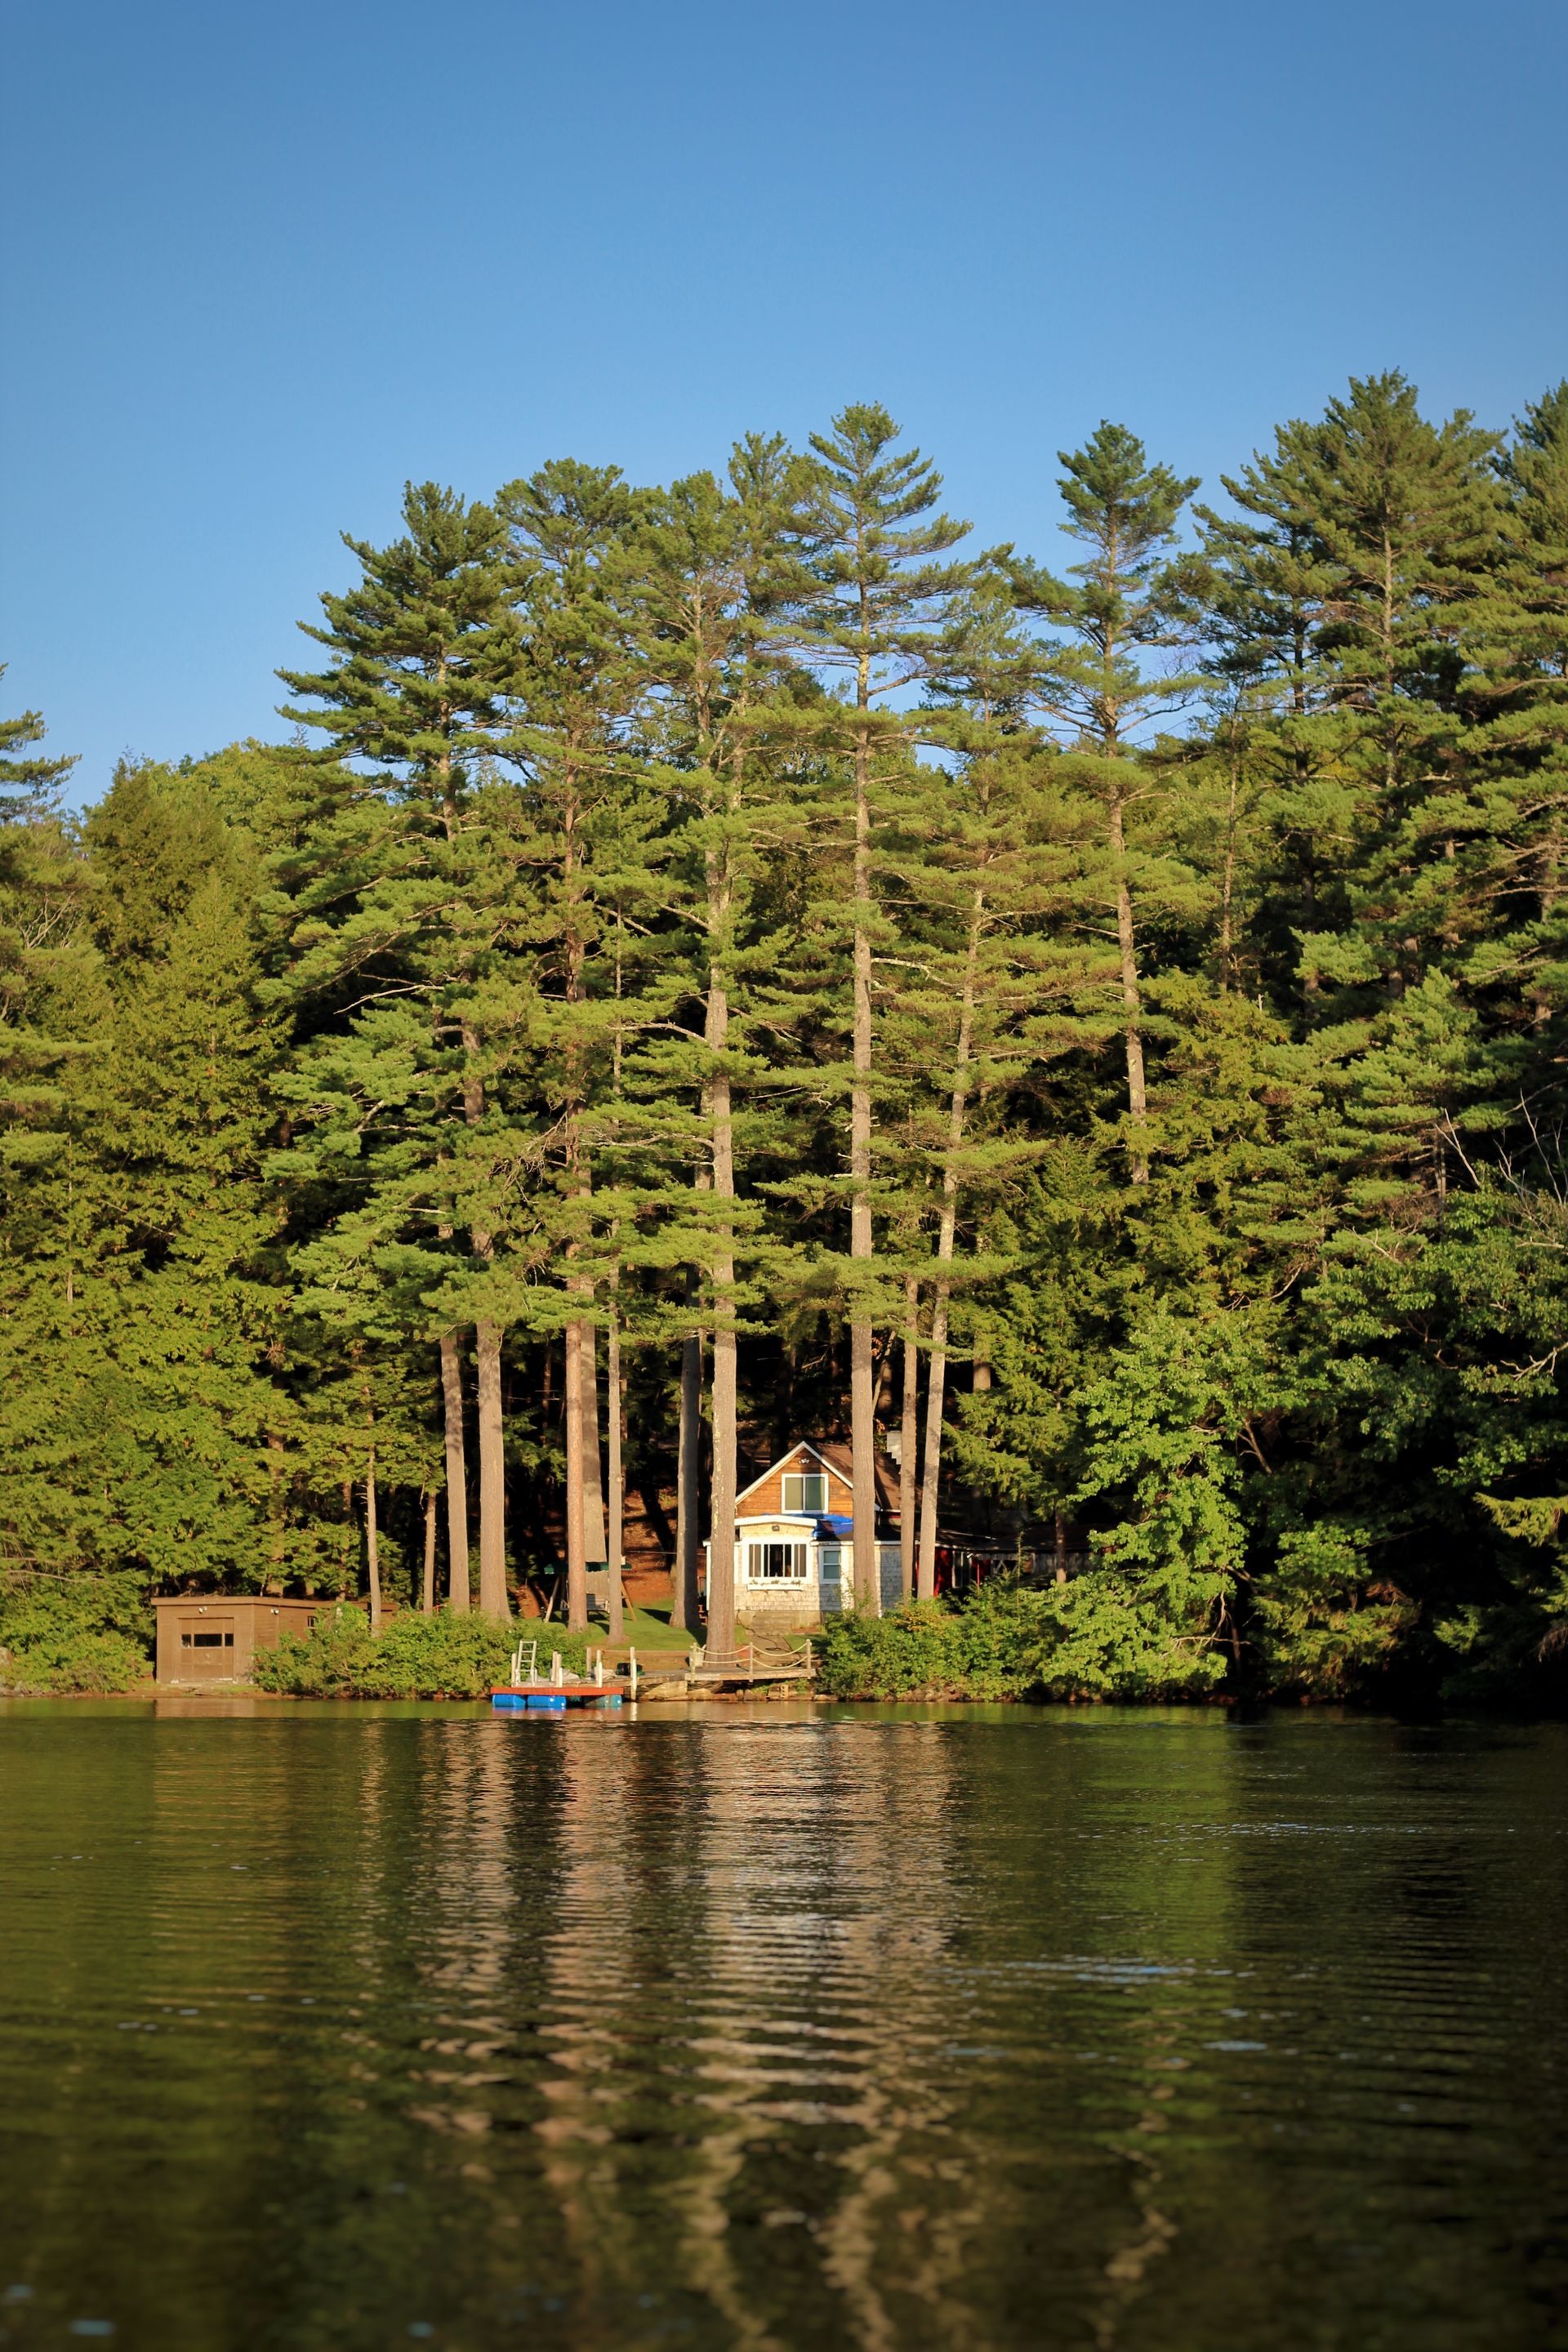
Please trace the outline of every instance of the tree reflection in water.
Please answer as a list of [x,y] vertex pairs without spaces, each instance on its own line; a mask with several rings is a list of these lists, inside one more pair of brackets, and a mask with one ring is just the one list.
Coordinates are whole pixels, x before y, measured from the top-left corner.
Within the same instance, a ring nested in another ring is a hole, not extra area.
[[1414,2352],[1535,2352],[1542,2313],[1568,2290],[1552,2191],[1566,2154],[1560,2105],[1520,2094],[1568,2062],[1563,1734],[1202,1715],[713,1707],[531,1723],[457,1708],[16,1706],[0,1717],[0,2184],[16,2298],[0,2315],[19,2345],[101,2317],[132,2346],[375,2347],[426,2329],[457,2352],[525,2334],[542,2347],[1015,2347],[1175,2352],[1209,2341],[1301,2352],[1344,2340]]

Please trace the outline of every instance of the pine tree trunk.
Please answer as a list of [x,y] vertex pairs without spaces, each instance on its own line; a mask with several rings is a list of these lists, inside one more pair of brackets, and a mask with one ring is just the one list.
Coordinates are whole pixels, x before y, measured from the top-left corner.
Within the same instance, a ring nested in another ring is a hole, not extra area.
[[[1145,1070],[1142,1031],[1141,1001],[1132,905],[1124,868],[1124,831],[1120,796],[1113,793],[1110,813],[1110,837],[1116,867],[1117,920],[1122,999],[1125,1017],[1125,1055],[1130,1118],[1136,1131],[1144,1129],[1147,1116]],[[1140,1184],[1148,1182],[1149,1168],[1146,1150],[1140,1139],[1131,1147],[1130,1171],[1132,1182]]]
[[[942,1423],[945,1384],[949,1285],[940,1276],[934,1286],[927,1388],[924,1452],[921,1480],[919,1552],[916,1591],[920,1600],[933,1599],[942,1455]],[[939,1264],[952,1261],[952,1238],[945,1231],[947,1205],[943,1204],[944,1233],[939,1234]],[[942,1255],[942,1239],[946,1238],[946,1259]]]
[[[566,1440],[566,1495],[569,1630],[584,1631],[587,1623],[586,1565],[590,1557],[602,1561],[605,1553],[599,1444],[597,1386],[593,1324],[589,1314],[580,1312],[565,1332]],[[585,1203],[592,1194],[591,1173],[574,1108],[569,1121],[567,1160],[574,1192]],[[569,1297],[575,1297],[583,1308],[592,1308],[595,1289],[591,1278],[568,1273],[565,1286]],[[567,1260],[575,1259],[581,1244],[575,1239],[567,1244]]]
[[[850,1163],[852,1185],[850,1257],[869,1266],[874,1249],[870,1192],[871,1171],[872,955],[870,931],[871,876],[868,732],[862,726],[856,740],[855,910]],[[850,1347],[853,1549],[856,1607],[870,1614],[880,1613],[880,1585],[876,1531],[874,1368],[873,1328],[865,1305],[857,1299],[851,1306]],[[859,692],[862,708],[867,697],[867,665],[862,661]]]
[[913,1596],[915,1588],[919,1352],[918,1349],[919,1286],[916,1277],[908,1275],[905,1281],[906,1318],[903,1349],[900,1478],[900,1581],[902,1596],[906,1602]]
[[967,1106],[984,893],[977,891],[973,905],[950,1108],[946,1165],[943,1170],[936,1256],[938,1272],[934,1286],[921,1486],[917,1598],[934,1598],[934,1579],[941,1481],[942,1417],[944,1399],[951,1267],[954,1257],[959,1183],[957,1155],[963,1145]]
[[678,1469],[677,1560],[671,1625],[695,1634],[700,1625],[699,1570],[700,1557],[700,1468],[702,1341],[700,1333],[689,1332],[682,1344]]
[[623,1407],[619,1325],[616,1301],[612,1296],[612,1314],[607,1337],[606,1355],[608,1476],[608,1641],[614,1644],[622,1642],[624,1631],[622,1576],[623,1561],[624,1486],[622,1435]]
[[[269,1473],[269,1516],[268,1577],[265,1590],[281,1594],[285,1588],[287,1567],[287,1465],[285,1441],[281,1429],[272,1428],[267,1433]],[[281,1335],[274,1333],[266,1351],[271,1381],[280,1387],[286,1370],[286,1351]],[[283,1123],[286,1131],[289,1124],[286,1118]]]
[[372,1633],[380,1633],[383,1618],[382,1592],[380,1573],[377,1510],[377,1492],[374,1446],[369,1454],[364,1488],[365,1510],[365,1545],[369,1598],[369,1622]]
[[600,1445],[599,1391],[595,1327],[586,1320],[580,1327],[580,1352],[583,1394],[584,1464],[583,1516],[585,1561],[592,1567],[605,1561],[608,1558],[605,1522],[605,1503]]
[[[1539,908],[1542,925],[1551,924],[1561,893],[1562,848],[1560,818],[1554,816],[1542,843],[1539,855]],[[1552,1003],[1552,992],[1542,984],[1539,967],[1526,992],[1533,1029],[1538,1034],[1550,1025]]]
[[582,1326],[575,1320],[565,1327],[565,1417],[566,1457],[565,1498],[567,1568],[567,1620],[569,1631],[585,1631],[587,1621],[586,1567],[583,1519],[584,1449],[583,1397],[581,1355]]
[[[736,1633],[734,1557],[738,1397],[737,1339],[734,1324],[732,1232],[721,1223],[715,1226],[713,1268],[715,1312],[712,1379],[712,1455],[710,1474],[710,1560],[707,1642],[721,1652],[733,1649]],[[709,1087],[713,1191],[719,1202],[732,1202],[735,1197],[731,1083],[721,1069],[711,1076]],[[727,1045],[729,1004],[718,976],[710,972],[707,1016],[707,1044],[715,1055],[722,1055]],[[724,908],[710,909],[710,921],[722,922]]]
[[464,1411],[461,1361],[456,1335],[448,1332],[440,1339],[440,1356],[444,1402],[448,1570],[448,1606],[454,1614],[467,1614],[470,1606],[468,1503],[466,1479]]
[[733,1648],[736,1635],[735,1547],[735,1433],[737,1411],[736,1344],[734,1331],[714,1330],[712,1381],[713,1457],[710,1469],[710,1565],[706,1640],[721,1652]]
[[[584,1324],[580,1316],[566,1325],[564,1348],[565,1432],[565,1507],[567,1565],[567,1620],[569,1631],[585,1631],[587,1623],[587,1601],[584,1495],[586,1446],[590,1436],[596,1451],[598,1431],[584,1428]],[[584,998],[585,950],[582,908],[578,753],[583,750],[583,739],[574,736],[564,771],[562,867],[567,1004],[577,1005]],[[568,1034],[566,1049],[565,1160],[570,1190],[580,1195],[589,1192],[591,1179],[580,1122],[584,1090],[578,1046]],[[592,1286],[569,1274],[565,1285],[569,1296],[592,1296]],[[566,1246],[569,1260],[577,1254],[575,1240]]]
[[505,1492],[500,1360],[502,1334],[500,1325],[480,1321],[476,1328],[476,1339],[480,1502],[479,1608],[483,1613],[504,1622],[511,1615],[507,1589],[504,1522]]
[[1394,570],[1391,538],[1385,524],[1383,533],[1383,589],[1382,614],[1383,702],[1384,764],[1384,783],[1385,798],[1391,803],[1397,785],[1398,761],[1394,691],[1396,674],[1396,650],[1394,619]]
[[1236,720],[1233,713],[1229,731],[1228,796],[1221,895],[1220,954],[1221,987],[1228,992],[1235,985],[1233,901],[1237,856],[1239,761]]
[[[701,1523],[701,1406],[703,1339],[700,1329],[688,1332],[682,1349],[678,1473],[677,1582],[672,1623],[695,1635],[700,1627],[701,1603],[699,1583],[702,1549]],[[695,1268],[688,1272],[686,1297],[688,1313],[694,1312],[701,1284]],[[706,1192],[710,1183],[710,1169],[700,1166],[694,1180],[694,1190]],[[706,1087],[702,1096],[703,1117],[710,1117],[710,1107]]]
[[283,1436],[276,1432],[269,1432],[267,1438],[269,1467],[269,1572],[266,1590],[282,1593],[286,1579],[287,1560],[286,1465]]
[[426,1492],[425,1516],[425,1538],[422,1591],[422,1612],[428,1617],[434,1614],[436,1604],[436,1570],[437,1512],[435,1489]]
[[875,1425],[880,1427],[886,1404],[894,1359],[894,1344],[891,1335],[879,1351],[873,1348],[873,1417]]
[[[476,1322],[476,1359],[479,1466],[479,1608],[484,1613],[504,1621],[511,1616],[506,1587],[504,1435],[500,1370],[501,1328],[491,1321]],[[466,1122],[472,1128],[482,1119],[484,1105],[482,1080],[475,1068],[479,1045],[478,1034],[466,1022],[461,1029],[466,1062],[463,1087]],[[494,1259],[493,1235],[489,1229],[476,1223],[470,1234],[473,1255],[487,1268]]]

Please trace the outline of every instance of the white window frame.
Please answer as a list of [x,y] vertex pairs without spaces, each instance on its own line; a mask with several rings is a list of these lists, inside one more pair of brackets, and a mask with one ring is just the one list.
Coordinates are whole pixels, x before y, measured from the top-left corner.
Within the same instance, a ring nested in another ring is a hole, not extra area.
[[[829,1503],[827,1475],[821,1470],[784,1474],[782,1480],[783,1509],[786,1515],[817,1516],[827,1513]],[[808,1484],[820,1493],[821,1501],[810,1502],[805,1500],[805,1491]],[[792,1487],[795,1491],[795,1500],[790,1499]]]
[[[747,1538],[745,1542],[746,1583],[773,1588],[783,1585],[805,1584],[809,1576],[807,1543],[777,1538]],[[789,1553],[793,1562],[787,1571],[771,1571],[759,1566],[759,1556],[770,1552]]]

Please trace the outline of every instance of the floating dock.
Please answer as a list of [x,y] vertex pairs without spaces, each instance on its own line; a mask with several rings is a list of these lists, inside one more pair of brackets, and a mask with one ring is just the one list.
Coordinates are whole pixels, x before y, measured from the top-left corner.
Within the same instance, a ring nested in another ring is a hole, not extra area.
[[623,1695],[614,1685],[606,1686],[603,1651],[595,1654],[588,1676],[567,1676],[560,1653],[552,1654],[549,1676],[538,1674],[538,1642],[520,1643],[510,1657],[510,1676],[507,1683],[491,1688],[491,1706],[495,1711],[563,1713],[570,1706],[621,1707]]
[[595,1706],[619,1709],[623,1702],[622,1693],[589,1683],[554,1684],[544,1682],[496,1686],[490,1693],[492,1707],[498,1711],[533,1711],[563,1713],[570,1706]]

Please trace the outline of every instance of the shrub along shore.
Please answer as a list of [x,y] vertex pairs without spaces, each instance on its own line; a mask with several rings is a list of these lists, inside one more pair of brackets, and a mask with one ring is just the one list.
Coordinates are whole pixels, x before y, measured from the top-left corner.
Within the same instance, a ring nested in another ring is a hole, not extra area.
[[[1139,1658],[1131,1634],[1120,1651],[1110,1654],[1094,1628],[1085,1639],[1062,1587],[1035,1591],[1000,1579],[956,1603],[915,1601],[877,1617],[848,1612],[829,1619],[811,1636],[818,1677],[809,1693],[791,1685],[788,1696],[857,1701],[1194,1700],[1226,1696],[1220,1671],[1173,1691],[1160,1659]],[[516,1637],[538,1640],[542,1660],[559,1651],[568,1671],[581,1673],[602,1628],[577,1634],[558,1622],[520,1619],[509,1626],[479,1614],[455,1615],[443,1606],[431,1615],[400,1612],[373,1634],[363,1609],[324,1612],[304,1637],[285,1632],[277,1648],[257,1652],[251,1686],[269,1696],[312,1698],[440,1700],[481,1698],[508,1677]],[[152,1618],[132,1585],[84,1580],[78,1585],[39,1592],[6,1613],[0,1653],[0,1696],[145,1694],[152,1685]]]

